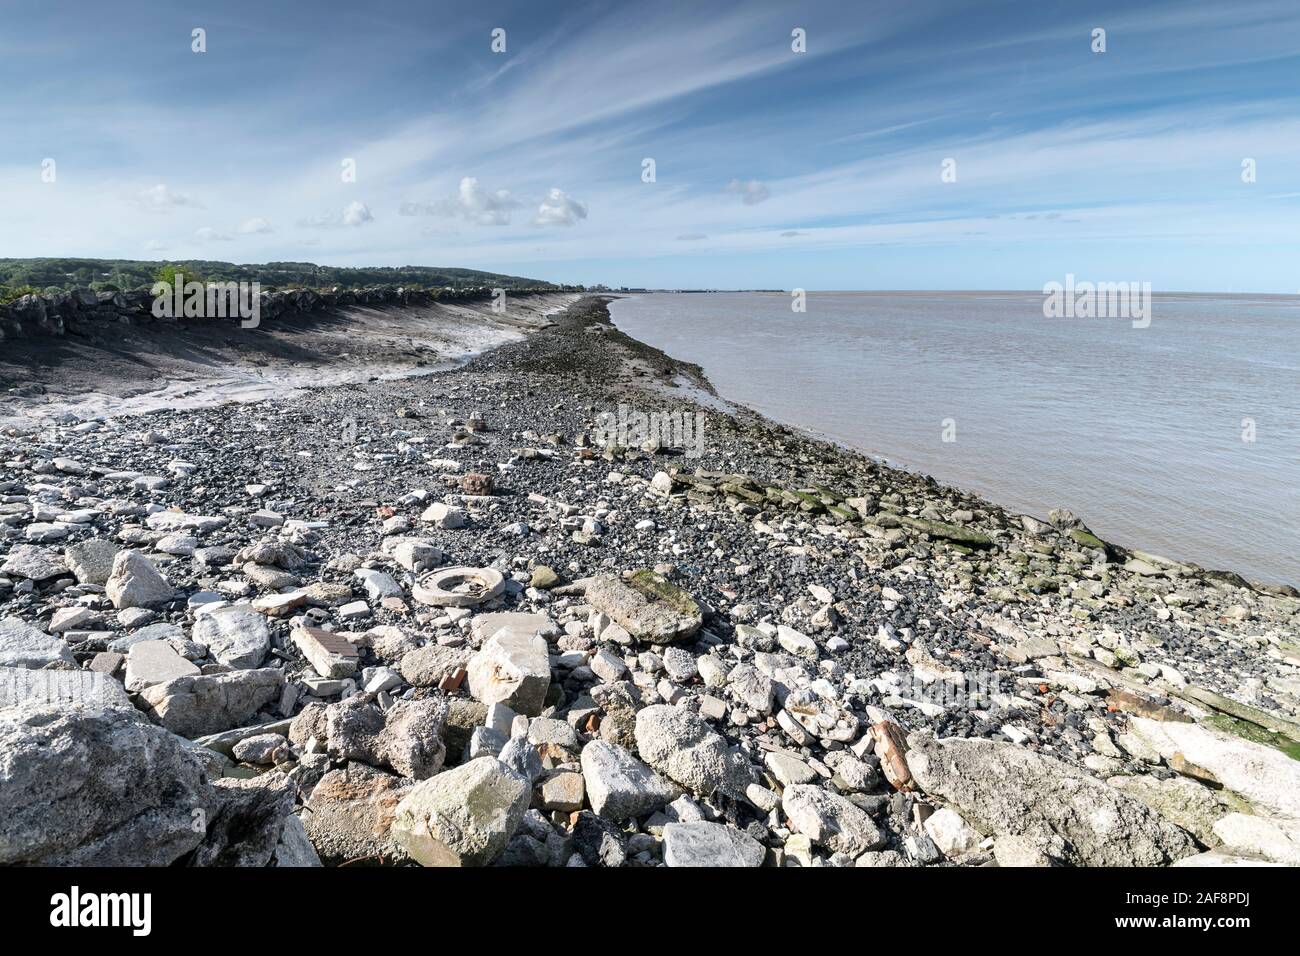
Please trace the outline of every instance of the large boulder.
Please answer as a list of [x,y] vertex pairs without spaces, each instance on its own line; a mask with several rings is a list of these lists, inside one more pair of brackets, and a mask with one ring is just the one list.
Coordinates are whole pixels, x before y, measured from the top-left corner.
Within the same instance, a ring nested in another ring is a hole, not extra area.
[[103,586],[107,583],[117,554],[122,550],[119,544],[107,539],[94,538],[71,545],[64,551],[64,559],[67,567],[74,575],[79,583]]
[[200,675],[200,670],[197,666],[180,655],[169,642],[162,640],[143,640],[132,645],[126,660],[125,684],[128,691],[138,692],[150,687],[183,677]]
[[398,668],[403,679],[408,683],[417,687],[438,687],[458,670],[469,663],[472,653],[464,648],[444,646],[435,643],[409,651],[402,656]]
[[71,650],[63,639],[50,636],[17,618],[0,619],[0,667],[39,668],[55,662],[76,663]]
[[200,760],[173,734],[144,720],[136,711],[118,707],[99,708],[60,705],[27,705],[0,710],[0,865],[28,864],[96,866],[169,865],[196,848],[205,837],[204,822],[215,806]]
[[448,712],[447,700],[439,695],[416,700],[396,700],[386,712],[379,707],[372,695],[358,694],[330,706],[325,710],[326,746],[331,756],[339,761],[354,760],[391,769],[404,777],[419,779],[431,777],[441,769],[446,755],[446,746],[443,738]]
[[1164,721],[1129,715],[1130,730],[1144,740],[1167,761],[1180,753],[1182,760],[1207,772],[1223,787],[1243,796],[1260,809],[1286,817],[1300,818],[1300,762],[1273,748],[1195,723]]
[[583,748],[580,760],[587,798],[593,811],[600,815],[616,821],[639,817],[659,809],[682,794],[680,789],[622,747],[602,740],[594,740]]
[[313,845],[302,821],[298,815],[291,814],[286,817],[280,839],[274,852],[272,865],[278,868],[317,868],[322,866],[322,861]]
[[726,739],[712,730],[704,719],[691,712],[668,705],[654,705],[640,710],[636,715],[635,738],[640,756],[650,765],[693,793],[706,796],[718,790],[731,795],[743,795],[746,786],[753,781],[753,773],[746,759],[728,745]]
[[1148,775],[1134,776],[1116,776],[1106,780],[1109,784],[1146,804],[1166,819],[1191,833],[1206,847],[1215,847],[1220,842],[1214,833],[1214,824],[1229,812],[1229,808],[1212,789],[1186,777],[1160,778]]
[[247,606],[237,605],[199,614],[190,635],[194,641],[206,645],[212,658],[227,666],[238,669],[259,668],[270,648],[270,633],[265,617]]
[[570,834],[569,846],[585,866],[600,867],[621,867],[626,863],[628,855],[628,835],[614,823],[587,810],[578,813]]
[[147,558],[135,551],[125,550],[118,553],[114,559],[112,571],[105,585],[107,595],[116,608],[152,607],[167,603],[176,598],[177,593]]
[[547,641],[542,637],[512,628],[503,628],[488,638],[468,664],[468,688],[474,698],[485,704],[502,703],[519,713],[534,716],[539,715],[545,704],[551,676]]
[[529,805],[531,789],[529,782],[512,771],[494,757],[483,756],[417,784],[397,807],[391,833],[394,840],[424,866],[486,866],[503,850],[520,823]]
[[216,780],[213,792],[218,803],[207,821],[207,833],[202,843],[186,861],[191,866],[238,867],[263,867],[271,864],[284,836],[286,825],[292,817],[296,787],[285,774],[276,771],[249,778],[222,777]]
[[322,776],[307,798],[303,820],[312,843],[324,861],[332,864],[371,858],[406,859],[406,853],[391,840],[390,833],[397,806],[413,785],[411,781],[358,762],[352,762],[344,769],[332,770]]
[[12,547],[0,567],[0,572],[12,577],[29,579],[38,583],[68,574],[68,569],[55,553],[43,548],[27,544],[19,544]]
[[1300,866],[1300,820],[1261,817],[1237,812],[1228,814],[1215,823],[1214,830],[1216,836],[1226,848],[1237,854],[1257,857],[1276,863],[1291,866]]
[[866,852],[882,848],[886,843],[884,835],[867,813],[846,798],[812,784],[795,784],[785,788],[782,795],[782,811],[791,822],[793,830],[808,837],[812,843],[823,846],[834,852],[841,852],[855,858]]
[[651,643],[670,643],[695,635],[702,623],[702,611],[692,597],[660,575],[648,570],[635,572],[627,581],[611,575],[598,576],[588,583],[585,594],[587,602],[627,630],[634,638]]
[[711,868],[716,867],[749,868],[762,866],[766,855],[766,848],[751,836],[735,828],[719,823],[696,821],[668,823],[663,829],[663,857],[666,866],[676,868],[699,867]]
[[221,674],[183,677],[150,687],[141,692],[140,698],[152,719],[173,732],[189,738],[216,733],[249,723],[257,712],[280,696],[284,685],[284,675],[279,669],[267,668],[229,672]]
[[907,763],[919,788],[955,807],[966,821],[987,835],[1026,837],[1047,856],[1070,864],[1100,866],[1162,866],[1197,851],[1192,837],[1141,802],[1063,762],[1008,743],[981,739],[935,739],[921,733],[908,737]]

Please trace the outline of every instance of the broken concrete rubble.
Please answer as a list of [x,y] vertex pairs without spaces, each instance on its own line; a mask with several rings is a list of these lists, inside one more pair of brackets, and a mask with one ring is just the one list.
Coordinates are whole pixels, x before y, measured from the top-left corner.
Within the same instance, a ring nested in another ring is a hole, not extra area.
[[531,788],[528,782],[494,758],[485,755],[416,785],[397,805],[391,832],[393,839],[415,860],[425,866],[485,866],[500,854],[520,823],[527,808]]

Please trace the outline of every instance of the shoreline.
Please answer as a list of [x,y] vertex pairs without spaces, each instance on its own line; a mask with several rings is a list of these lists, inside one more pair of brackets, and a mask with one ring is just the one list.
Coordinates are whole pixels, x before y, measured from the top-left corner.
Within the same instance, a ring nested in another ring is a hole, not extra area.
[[[397,382],[464,369],[508,344],[527,344],[528,337],[547,328],[549,318],[594,299],[605,315],[583,321],[612,331],[634,358],[626,364],[633,383],[651,382],[663,396],[685,400],[708,412],[744,417],[770,429],[789,432],[850,457],[862,459],[893,474],[924,482],[1013,516],[1023,516],[1046,526],[1048,520],[1004,507],[988,493],[945,482],[908,463],[825,434],[813,427],[779,421],[744,403],[720,395],[699,365],[678,359],[619,330],[606,310],[609,301],[625,296],[618,293],[591,295],[556,293],[536,297],[544,300],[542,309],[527,308],[525,316],[495,316],[475,304],[439,307],[457,319],[494,324],[494,334],[441,335],[438,345],[444,352],[449,343],[465,348],[461,353],[440,355],[431,365],[426,358],[403,364],[396,357],[389,328],[369,329],[357,310],[339,310],[352,319],[342,334],[362,337],[376,330],[382,338],[374,360],[330,377],[320,370],[335,361],[320,351],[311,357],[310,367],[297,372],[282,368],[280,376],[199,379],[168,382],[157,391],[83,392],[71,403],[23,411],[0,419],[0,428],[12,428],[33,417],[45,425],[63,415],[65,423],[148,415],[165,409],[192,410],[287,399],[319,389],[384,381]],[[1209,568],[1105,540],[1104,544],[1115,553],[1135,555],[1181,572],[1232,582],[1263,594],[1300,598],[1300,591],[1293,584],[1249,581],[1232,569]],[[0,368],[0,388],[31,385]],[[58,364],[43,367],[35,378],[44,382],[58,378]],[[253,362],[236,371],[254,374],[265,359],[254,354]],[[431,352],[428,341],[405,335],[420,351]],[[193,328],[177,331],[180,342],[194,336]],[[103,410],[109,404],[126,405],[126,410]],[[175,401],[188,398],[187,386],[193,388],[193,400]],[[264,354],[279,357],[273,345]],[[107,375],[101,380],[112,383],[114,376]],[[395,313],[406,318],[408,309]]]
[[[242,367],[240,353],[228,350],[224,360],[234,362],[233,377],[224,378],[180,363],[160,363],[163,373],[175,375],[180,368],[184,376],[153,389],[124,387],[118,375],[92,376],[91,381],[109,383],[107,391],[82,390],[69,402],[32,403],[15,414],[0,415],[0,428],[17,427],[34,419],[44,423],[59,419],[89,421],[125,415],[144,415],[163,408],[198,409],[229,403],[251,403],[285,398],[316,388],[405,379],[453,371],[487,353],[545,327],[549,318],[585,299],[613,300],[640,293],[585,295],[574,293],[544,293],[513,301],[515,310],[525,302],[524,316],[497,316],[480,303],[444,303],[425,310],[425,321],[468,320],[469,328],[436,335],[432,341],[405,334],[407,349],[396,344],[398,323],[374,322],[386,312],[407,318],[417,309],[387,310],[338,309],[345,318],[343,329],[330,335],[375,336],[379,341],[374,358],[330,375],[322,370],[331,363],[324,336],[291,357],[274,342],[276,327],[269,327],[271,344],[255,348]],[[692,402],[724,415],[743,412],[773,427],[784,428],[853,456],[859,456],[891,471],[929,481],[1017,516],[1022,513],[998,503],[996,491],[982,491],[939,479],[918,466],[831,436],[813,427],[777,421],[747,404],[721,396],[698,364],[684,362],[619,330],[607,313],[605,324],[635,346],[633,350],[671,369],[674,386],[688,385]],[[23,363],[42,351],[42,342],[19,339],[7,364],[0,364],[0,388],[26,390],[36,383],[42,392],[60,378],[62,365],[43,367],[28,381],[21,381]],[[1235,569],[1205,567],[1106,539],[1107,546],[1154,563],[1234,581],[1247,582]],[[163,333],[164,341],[206,340],[222,330],[192,326],[168,329]],[[1249,581],[1251,590],[1300,598],[1296,583]],[[96,354],[88,362],[73,354],[70,364],[95,365],[104,359]],[[404,362],[396,356],[399,349],[424,356]],[[541,300],[542,308],[533,308],[531,300]],[[284,325],[297,325],[285,316]],[[1026,516],[1047,523],[1036,514]],[[1005,294],[1000,289],[983,294]],[[104,348],[100,340],[91,349]]]
[[[440,355],[431,363],[425,358],[403,363],[398,358],[390,329],[397,321],[369,329],[374,317],[358,315],[359,310],[340,310],[352,320],[342,334],[362,337],[376,332],[380,340],[373,360],[332,376],[320,370],[348,354],[332,358],[318,350],[307,363],[299,361],[273,375],[252,377],[268,356],[281,358],[274,344],[240,369],[243,377],[172,380],[159,389],[144,391],[121,388],[117,391],[79,393],[72,402],[25,408],[19,413],[0,417],[0,428],[12,428],[33,418],[45,425],[63,416],[66,423],[146,415],[165,409],[202,410],[221,406],[283,400],[319,389],[384,381],[396,382],[459,371],[508,344],[526,344],[529,336],[548,327],[550,319],[590,300],[601,302],[604,318],[586,318],[583,323],[601,325],[617,337],[634,358],[628,365],[634,383],[652,382],[663,396],[685,400],[705,411],[747,418],[772,430],[787,431],[851,457],[860,458],[892,473],[943,488],[1014,517],[1022,516],[1046,525],[1048,520],[1000,505],[993,494],[943,481],[915,466],[821,432],[814,427],[779,421],[742,402],[721,396],[700,366],[676,358],[619,330],[608,313],[607,303],[626,294],[553,293],[534,297],[544,300],[542,309],[527,308],[524,315],[495,316],[477,304],[442,305],[437,309],[472,324],[487,320],[493,331],[479,329],[435,336],[437,351],[459,346],[465,351]],[[1300,598],[1300,590],[1293,584],[1249,581],[1232,569],[1206,567],[1148,552],[1138,546],[1126,546],[1106,539],[1103,544],[1117,554],[1131,554],[1184,573],[1228,581],[1266,595]],[[31,382],[20,382],[14,371],[0,367],[0,387],[24,389]],[[33,377],[43,385],[59,377],[59,365],[52,364]],[[420,352],[431,353],[430,341],[404,335]],[[196,335],[193,328],[172,330],[178,342]],[[395,316],[407,319],[409,310],[392,310]],[[121,384],[112,374],[100,380]],[[111,403],[126,409],[104,410]],[[16,368],[27,356],[17,356]]]
[[[720,395],[701,367],[692,363],[680,363],[687,369],[693,383],[719,402],[734,412],[740,409],[771,426],[788,429],[816,442],[830,446],[847,455],[862,457],[892,472],[909,475],[951,489],[961,495],[978,499],[1011,515],[1023,515],[1044,524],[1048,523],[1047,519],[1000,504],[996,490],[984,491],[939,478],[926,471],[922,465],[891,457],[882,451],[856,446],[847,439],[839,439],[814,427],[776,419],[743,402]],[[1207,574],[1223,579],[1238,579],[1248,583],[1252,590],[1300,598],[1300,581],[1266,582],[1246,579],[1244,575],[1231,568],[1213,568],[1147,551],[1141,544],[1127,545],[1106,538],[1104,543],[1118,552],[1141,555],[1160,564]],[[628,339],[655,351],[671,362],[679,362],[675,358],[619,330]],[[617,330],[617,325],[610,317],[609,324]],[[621,298],[626,296],[612,295],[607,298]]]
[[[526,778],[523,801],[538,813],[500,837],[500,863],[656,865],[673,857],[671,824],[693,824],[770,865],[972,865],[1049,862],[1083,865],[1161,865],[1207,853],[1256,861],[1282,850],[1247,846],[1218,824],[1235,814],[1266,823],[1299,814],[1300,601],[1113,548],[1061,515],[1050,525],[775,423],[740,405],[723,412],[702,372],[616,330],[601,297],[589,297],[550,317],[547,327],[441,372],[313,389],[267,401],[46,426],[22,436],[0,429],[0,611],[9,663],[18,666],[132,682],[129,704],[201,745],[209,774],[227,788],[301,791],[310,813],[288,801],[324,861],[419,854],[397,831],[358,832],[346,823],[491,755],[503,782]],[[623,402],[638,410],[704,414],[703,455],[693,459],[670,447],[595,448],[596,421]],[[608,744],[637,757],[674,786],[644,783],[635,812],[611,825],[600,812],[604,779],[595,754]],[[138,586],[160,576],[167,591],[123,607],[120,590],[73,571],[64,551],[90,543],[130,552]],[[493,724],[482,667],[535,675],[503,697],[526,716],[527,747]],[[499,586],[451,607],[427,605],[427,573],[457,568],[499,575]],[[237,660],[219,647],[205,618],[229,606],[259,642]],[[418,712],[443,745],[437,761],[386,721]],[[274,687],[274,692],[199,704],[186,681]],[[382,747],[328,730],[359,708],[385,728]],[[329,627],[353,657],[350,672],[302,635],[302,624]],[[187,676],[148,684],[140,642]],[[962,823],[962,840],[923,822],[944,809]],[[1092,830],[1091,810],[1112,807],[1122,833]],[[500,628],[520,632],[515,651],[491,643]],[[967,768],[955,781],[935,769],[952,760]],[[39,846],[17,860],[59,859]],[[654,605],[653,625],[627,602]],[[268,751],[247,742],[276,735]]]
[[[1251,545],[1251,532],[1258,524],[1229,525],[1232,512],[1229,501],[1201,499],[1205,512],[1190,506],[1170,511],[1127,507],[1120,491],[1087,494],[1089,488],[1061,473],[1073,463],[1096,470],[1099,457],[1053,455],[1054,468],[1033,473],[1029,481],[999,469],[997,451],[1021,456],[1023,449],[1007,442],[978,448],[974,459],[948,461],[908,438],[916,431],[899,431],[891,417],[862,415],[848,420],[834,408],[773,395],[745,384],[745,363],[713,356],[693,343],[690,327],[667,321],[664,331],[654,328],[654,312],[629,304],[623,313],[611,308],[616,326],[621,313],[632,335],[637,333],[711,365],[734,395],[725,396],[734,405],[747,405],[753,412],[850,453],[864,455],[890,469],[933,478],[937,482],[998,505],[1009,513],[1028,515],[1040,520],[1051,511],[1067,506],[1101,527],[1090,529],[1118,548],[1159,557],[1161,562],[1237,575],[1263,588],[1290,594],[1300,582],[1284,542],[1270,536]],[[1184,516],[1205,514],[1209,533]],[[800,375],[815,375],[801,354]],[[893,293],[864,292],[851,295],[893,297]],[[1225,480],[1223,488],[1242,490],[1235,481]],[[717,344],[717,336],[704,335],[705,344]],[[653,299],[651,293],[619,297]],[[797,396],[804,391],[796,387],[787,391]],[[1286,499],[1275,498],[1275,507]]]

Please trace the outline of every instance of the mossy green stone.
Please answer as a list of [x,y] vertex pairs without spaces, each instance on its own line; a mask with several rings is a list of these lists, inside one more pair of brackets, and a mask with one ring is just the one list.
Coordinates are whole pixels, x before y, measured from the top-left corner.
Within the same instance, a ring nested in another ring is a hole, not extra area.
[[674,585],[661,575],[649,570],[642,569],[634,573],[628,583],[652,601],[662,602],[680,614],[692,617],[697,616],[701,613],[698,605],[685,591]]
[[834,491],[823,486],[815,486],[814,489],[821,497],[824,503],[833,504],[844,500],[844,496]]
[[1235,735],[1255,743],[1266,745],[1278,750],[1293,759],[1300,761],[1300,743],[1292,740],[1281,734],[1269,730],[1251,722],[1220,713],[1208,715],[1202,722],[1209,726]]
[[762,493],[752,490],[748,487],[737,483],[726,483],[720,486],[721,490],[726,493],[751,503],[764,503],[765,497]]
[[1101,539],[1087,530],[1076,528],[1068,532],[1069,537],[1082,546],[1088,548],[1105,550],[1107,547],[1106,543]]
[[968,528],[937,521],[909,516],[900,516],[899,520],[907,527],[934,537],[967,545],[971,547],[992,547],[994,542],[986,535]]

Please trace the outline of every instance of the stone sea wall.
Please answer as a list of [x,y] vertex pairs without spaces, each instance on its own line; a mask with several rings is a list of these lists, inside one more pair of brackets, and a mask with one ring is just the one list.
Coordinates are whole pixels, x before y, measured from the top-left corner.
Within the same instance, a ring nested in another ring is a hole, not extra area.
[[[210,321],[202,319],[157,318],[152,313],[153,295],[147,290],[104,292],[83,288],[60,293],[27,295],[0,307],[0,340],[46,336],[61,336],[82,326],[102,326],[109,323],[140,325],[157,322]],[[398,287],[375,287],[367,289],[319,291],[304,289],[260,293],[260,314],[263,321],[287,314],[320,312],[347,306],[404,306],[451,302],[488,301],[493,294],[490,287],[447,288],[421,290]],[[508,290],[512,297],[525,296],[555,290],[541,288]]]

